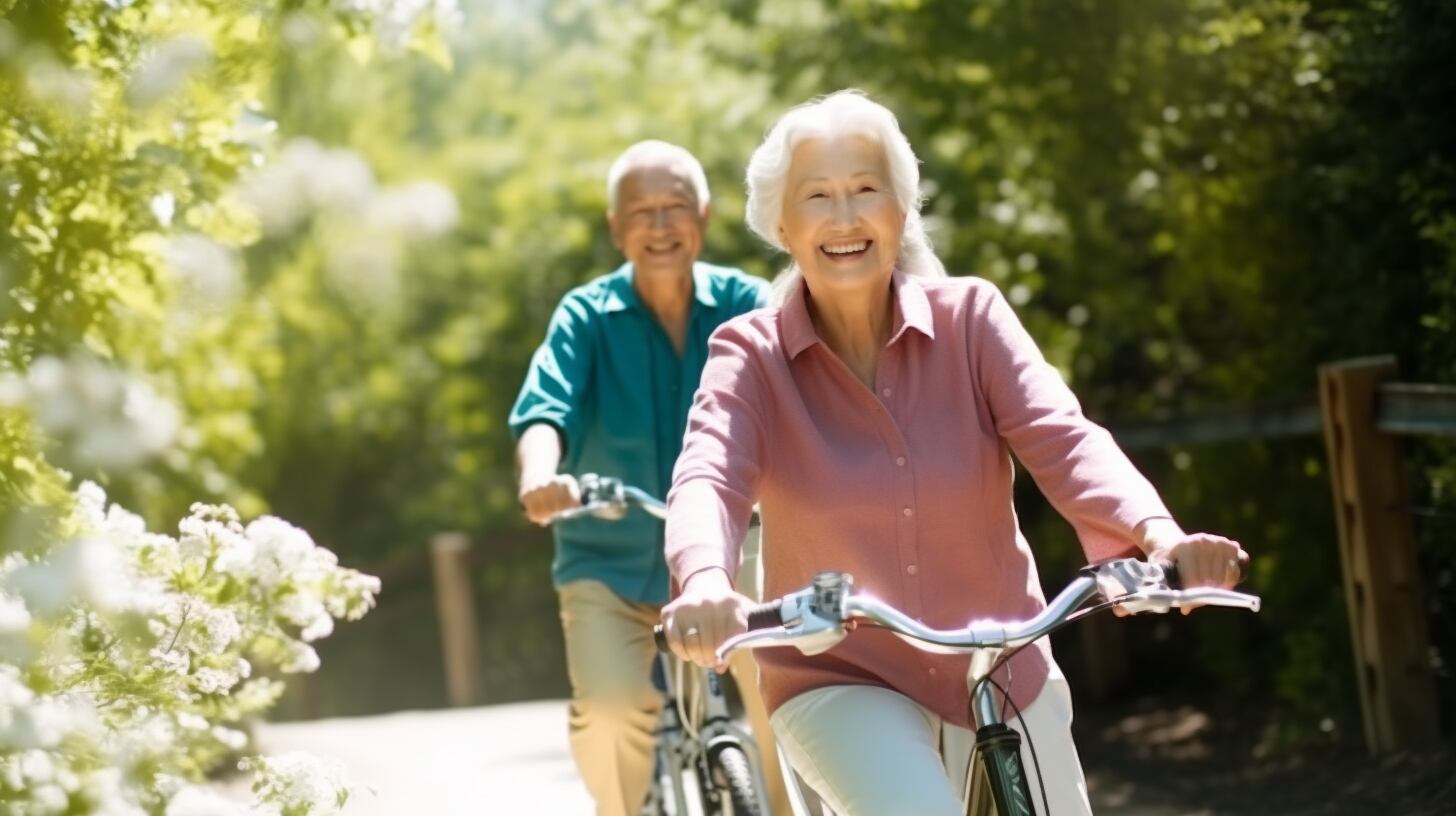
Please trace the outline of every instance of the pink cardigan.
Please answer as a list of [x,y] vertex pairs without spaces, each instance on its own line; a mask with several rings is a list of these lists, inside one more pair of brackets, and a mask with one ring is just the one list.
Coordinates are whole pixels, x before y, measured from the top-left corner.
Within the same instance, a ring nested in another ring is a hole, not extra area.
[[[934,627],[962,626],[974,619],[1024,619],[1045,607],[1031,550],[1019,530],[1012,499],[1013,452],[1077,533],[1089,561],[1135,553],[1133,530],[1144,519],[1169,516],[1157,493],[1102,428],[1085,418],[1075,397],[1039,350],[996,287],[983,279],[915,279],[894,273],[895,324],[880,360],[873,391],[866,388],[816,335],[802,287],[782,308],[751,312],[716,330],[675,471],[666,532],[666,556],[678,585],[700,570],[719,566],[734,576],[752,505],[760,502],[766,599],[806,586],[816,572],[831,569],[853,573],[857,586]],[[790,648],[757,651],[765,699],[771,710],[807,690],[838,684],[867,684],[895,688],[955,724],[968,725],[966,675],[969,657],[924,654],[883,631],[862,628],[826,654],[810,657]],[[1034,702],[1047,677],[1051,650],[1044,642],[1019,654],[998,677],[1019,707]]]

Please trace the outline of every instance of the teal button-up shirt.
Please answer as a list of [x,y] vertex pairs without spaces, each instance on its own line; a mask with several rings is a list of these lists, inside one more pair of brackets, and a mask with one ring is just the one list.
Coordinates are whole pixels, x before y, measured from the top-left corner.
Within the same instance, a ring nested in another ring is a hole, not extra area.
[[[566,447],[560,471],[577,475],[589,472],[615,477],[664,499],[684,435],[686,418],[707,357],[707,339],[719,324],[767,304],[767,283],[734,269],[697,262],[693,270],[694,297],[681,358],[655,317],[641,303],[634,288],[631,263],[568,292],[555,311],[543,343],[535,354],[508,423],[517,439],[532,424],[545,421],[560,430]],[[636,508],[617,522],[584,517],[553,525],[556,547],[553,569],[555,585],[586,578],[602,581],[624,600],[659,604],[668,600],[668,573],[663,555],[663,523]]]

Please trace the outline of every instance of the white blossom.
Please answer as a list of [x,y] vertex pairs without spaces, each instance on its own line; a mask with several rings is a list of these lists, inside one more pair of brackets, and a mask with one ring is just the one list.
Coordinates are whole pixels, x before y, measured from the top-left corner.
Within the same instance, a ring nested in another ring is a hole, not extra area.
[[444,233],[455,226],[459,219],[459,208],[453,193],[440,183],[425,181],[382,190],[370,203],[366,218],[369,223],[381,227],[397,230],[408,236],[436,236]]
[[[331,632],[336,617],[356,617],[372,605],[379,580],[338,566],[338,558],[294,525],[266,517],[244,527],[232,507],[197,504],[179,526],[178,538],[148,532],[140,517],[108,502],[103,489],[85,482],[76,491],[74,538],[54,543],[36,555],[0,555],[0,660],[10,662],[20,646],[40,650],[24,666],[0,661],[0,787],[6,791],[6,813],[28,816],[84,812],[90,816],[144,816],[143,802],[169,815],[337,813],[348,793],[339,769],[295,756],[274,764],[258,759],[259,803],[252,811],[193,787],[182,775],[196,773],[194,750],[245,749],[248,736],[234,725],[277,701],[283,685],[267,677],[253,678],[250,657],[267,660],[285,672],[315,671],[320,661],[310,642]],[[42,391],[70,377],[64,366],[43,368],[37,381]]]
[[293,751],[274,757],[259,757],[242,760],[239,766],[241,770],[253,772],[254,778],[253,786],[265,808],[263,813],[280,814],[286,811],[307,813],[311,816],[328,816],[339,813],[347,800],[350,790],[344,767],[336,760],[320,758],[303,752]]
[[202,39],[194,35],[183,35],[157,44],[144,56],[127,89],[127,99],[132,105],[143,108],[156,104],[180,90],[195,73],[211,64],[213,56],[210,46]]
[[150,386],[90,357],[80,356],[65,360],[54,357],[40,357],[24,375],[8,375],[0,385],[0,403],[28,408],[41,430],[60,443],[62,458],[90,466],[119,469],[133,467],[169,446],[181,421],[176,407],[156,394]]

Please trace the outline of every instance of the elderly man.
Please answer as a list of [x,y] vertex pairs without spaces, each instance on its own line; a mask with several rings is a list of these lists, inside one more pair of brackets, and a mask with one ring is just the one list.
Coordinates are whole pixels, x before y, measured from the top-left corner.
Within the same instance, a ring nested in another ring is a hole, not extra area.
[[[766,303],[766,284],[737,270],[698,262],[709,212],[709,192],[703,167],[687,150],[664,142],[648,141],[633,145],[614,162],[608,176],[608,222],[613,240],[627,260],[621,267],[569,292],[562,300],[535,355],[509,421],[517,443],[519,498],[529,520],[546,525],[554,514],[581,503],[575,473],[595,472],[616,477],[665,498],[684,434],[686,416],[707,355],[707,338],[721,323]],[[661,702],[649,675],[655,652],[651,631],[669,591],[661,522],[636,511],[616,523],[587,518],[556,526],[553,576],[559,598],[571,688],[570,740],[575,760],[601,816],[634,816],[641,810],[652,772],[653,731]],[[783,801],[770,739],[761,740],[772,800]],[[753,679],[738,673],[752,712],[762,711]]]

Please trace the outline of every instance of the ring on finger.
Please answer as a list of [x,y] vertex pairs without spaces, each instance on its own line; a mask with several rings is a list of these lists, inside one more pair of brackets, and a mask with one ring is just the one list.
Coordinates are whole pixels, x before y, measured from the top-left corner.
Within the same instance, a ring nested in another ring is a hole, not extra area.
[[699,635],[699,629],[696,627],[689,627],[685,629],[683,634],[685,638],[690,637],[695,637]]

